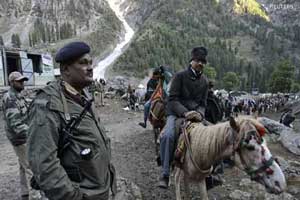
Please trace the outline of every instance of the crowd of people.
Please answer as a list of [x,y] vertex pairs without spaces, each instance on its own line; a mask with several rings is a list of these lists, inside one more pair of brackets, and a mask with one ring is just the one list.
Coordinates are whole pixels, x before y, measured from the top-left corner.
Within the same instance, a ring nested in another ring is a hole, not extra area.
[[225,98],[220,95],[217,95],[220,100],[222,103],[222,107],[224,108],[225,118],[226,118],[231,115],[236,115],[240,114],[247,115],[251,115],[257,112],[258,116],[268,112],[280,112],[288,100],[288,98],[282,95],[275,95],[268,97],[256,97],[252,98],[250,97],[238,98],[233,96],[229,94],[228,97]]

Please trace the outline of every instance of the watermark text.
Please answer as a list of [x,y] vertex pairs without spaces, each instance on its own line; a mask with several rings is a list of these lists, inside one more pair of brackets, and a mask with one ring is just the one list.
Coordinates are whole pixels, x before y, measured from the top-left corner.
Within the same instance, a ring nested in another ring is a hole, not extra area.
[[295,5],[291,4],[270,4],[269,7],[270,10],[297,10],[299,7]]

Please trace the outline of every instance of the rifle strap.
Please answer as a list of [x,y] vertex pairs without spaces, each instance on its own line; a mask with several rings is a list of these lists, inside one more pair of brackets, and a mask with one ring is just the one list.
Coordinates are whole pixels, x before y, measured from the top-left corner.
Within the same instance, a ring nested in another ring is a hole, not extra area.
[[70,121],[71,117],[70,116],[68,107],[67,102],[65,95],[64,95],[62,90],[60,90],[62,100],[64,113],[65,117],[65,119],[67,122]]

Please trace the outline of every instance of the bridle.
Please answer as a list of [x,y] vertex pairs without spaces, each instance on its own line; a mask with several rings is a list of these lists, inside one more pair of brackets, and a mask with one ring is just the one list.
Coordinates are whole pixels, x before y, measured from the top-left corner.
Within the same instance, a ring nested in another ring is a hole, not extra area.
[[[251,177],[251,180],[259,181],[262,177],[262,175],[261,174],[265,172],[267,175],[271,175],[275,172],[269,167],[272,166],[274,161],[276,161],[272,156],[267,160],[264,158],[265,152],[266,151],[264,147],[265,146],[259,146],[261,147],[261,151],[260,152],[262,156],[262,160],[261,161],[262,165],[260,167],[252,169],[254,168],[250,166],[247,166],[246,165],[246,163],[242,156],[240,156],[241,161],[243,165],[247,167],[244,168],[244,169],[247,174]],[[254,150],[254,146],[253,145],[249,145],[249,141],[251,141],[247,138],[250,136],[254,136],[258,144],[260,145],[263,143],[263,139],[257,132],[257,130],[250,130],[245,133],[240,141],[238,148],[235,151],[240,153],[242,149],[248,149],[249,151]]]

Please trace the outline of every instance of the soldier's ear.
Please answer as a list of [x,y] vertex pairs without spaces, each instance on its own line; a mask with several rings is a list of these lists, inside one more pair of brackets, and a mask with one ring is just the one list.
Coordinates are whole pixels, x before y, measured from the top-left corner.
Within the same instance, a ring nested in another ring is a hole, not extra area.
[[65,63],[61,63],[60,66],[60,70],[61,74],[63,74],[68,75],[69,73],[69,65]]

